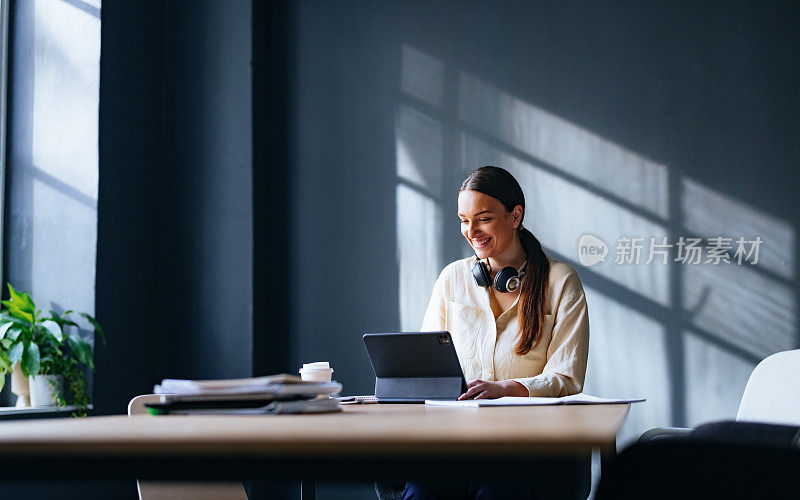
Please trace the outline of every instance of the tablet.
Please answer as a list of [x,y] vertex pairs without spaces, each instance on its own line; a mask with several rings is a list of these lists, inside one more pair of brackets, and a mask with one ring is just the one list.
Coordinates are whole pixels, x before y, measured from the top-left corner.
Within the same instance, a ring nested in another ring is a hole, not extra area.
[[394,402],[423,403],[427,399],[454,400],[466,391],[466,381],[450,334],[446,331],[436,332],[368,333],[363,336],[365,346],[376,378],[375,387],[375,395],[379,402]]

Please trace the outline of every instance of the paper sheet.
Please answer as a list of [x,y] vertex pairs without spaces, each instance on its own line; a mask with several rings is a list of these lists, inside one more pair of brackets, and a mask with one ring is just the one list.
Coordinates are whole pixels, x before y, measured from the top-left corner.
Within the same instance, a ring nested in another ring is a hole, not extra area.
[[611,399],[595,397],[587,394],[580,393],[573,395],[555,398],[553,397],[514,397],[508,396],[495,399],[468,400],[456,401],[426,400],[424,404],[434,406],[459,407],[467,408],[472,407],[505,406],[539,406],[573,404],[626,404],[640,402],[644,402],[645,398],[639,399]]

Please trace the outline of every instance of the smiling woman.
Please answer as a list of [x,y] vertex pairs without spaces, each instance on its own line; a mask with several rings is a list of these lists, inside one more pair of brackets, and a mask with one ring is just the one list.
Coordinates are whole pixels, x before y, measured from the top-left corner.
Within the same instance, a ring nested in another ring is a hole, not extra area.
[[503,168],[488,166],[473,171],[461,185],[458,198],[458,212],[462,234],[475,252],[475,256],[453,262],[442,271],[435,285],[422,326],[423,331],[450,331],[468,383],[468,390],[460,397],[480,399],[507,396],[562,396],[581,392],[587,364],[589,328],[585,296],[578,274],[568,265],[549,258],[536,237],[522,225],[525,213],[524,193],[515,178]]
[[[470,173],[459,188],[458,211],[462,233],[476,255],[454,262],[444,268],[436,282],[422,325],[422,331],[450,331],[469,388],[459,399],[481,399],[508,396],[562,396],[579,393],[583,386],[587,363],[589,331],[586,301],[579,277],[571,267],[548,257],[537,238],[522,225],[525,213],[524,194],[518,182],[507,170],[487,165]],[[405,499],[434,498],[531,498],[534,493],[527,485],[487,477],[484,482],[433,484],[407,481],[404,492]],[[588,471],[588,462],[579,460],[575,463],[541,467],[536,481],[537,497],[550,487],[563,494],[573,487],[574,478],[562,482],[554,478],[568,470]]]

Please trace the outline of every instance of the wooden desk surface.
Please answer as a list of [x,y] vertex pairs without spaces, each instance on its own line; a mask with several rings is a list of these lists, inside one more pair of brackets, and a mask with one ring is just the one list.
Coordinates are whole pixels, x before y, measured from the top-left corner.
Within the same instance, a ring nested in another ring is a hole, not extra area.
[[0,422],[0,448],[5,456],[106,456],[113,457],[175,455],[256,456],[264,458],[299,457],[367,457],[380,455],[442,457],[464,454],[486,457],[499,456],[503,457],[585,453],[592,448],[608,449],[614,446],[616,435],[628,412],[629,405],[585,405],[530,407],[450,408],[419,405],[373,405],[345,405],[343,413],[307,415],[226,416],[116,416],[42,421]]

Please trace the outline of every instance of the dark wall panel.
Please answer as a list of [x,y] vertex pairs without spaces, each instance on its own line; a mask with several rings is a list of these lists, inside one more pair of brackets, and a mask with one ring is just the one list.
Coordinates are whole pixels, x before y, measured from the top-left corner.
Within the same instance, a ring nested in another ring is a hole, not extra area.
[[165,377],[208,378],[249,376],[252,372],[252,341],[251,48],[251,2],[173,2],[109,2],[103,7],[101,76],[99,233],[98,242],[97,313],[108,332],[108,347],[98,352],[98,379],[95,397],[99,413],[122,413],[131,396],[152,391],[153,385]]
[[246,1],[182,2],[167,2],[164,12],[163,41],[161,140],[162,146],[162,173],[159,187],[159,291],[168,303],[158,309],[160,367],[170,376],[181,378],[216,378],[248,376],[252,373],[252,178],[251,3]]
[[155,355],[159,330],[158,309],[163,302],[158,279],[159,196],[157,188],[160,181],[161,143],[158,131],[161,114],[161,24],[163,19],[159,1],[131,3],[107,1],[102,10],[100,109],[99,125],[100,177],[99,182],[96,304],[97,316],[108,333],[108,345],[96,352],[97,370],[94,397],[97,412],[101,414],[124,413],[131,397],[151,391],[158,373]]
[[253,2],[253,104],[252,109],[253,195],[253,370],[255,375],[261,375],[291,371],[289,356],[289,295],[286,291],[293,279],[286,264],[290,243],[286,236],[293,216],[289,208],[287,157],[289,142],[287,119],[288,99],[288,55],[287,51],[290,9],[287,1]]

